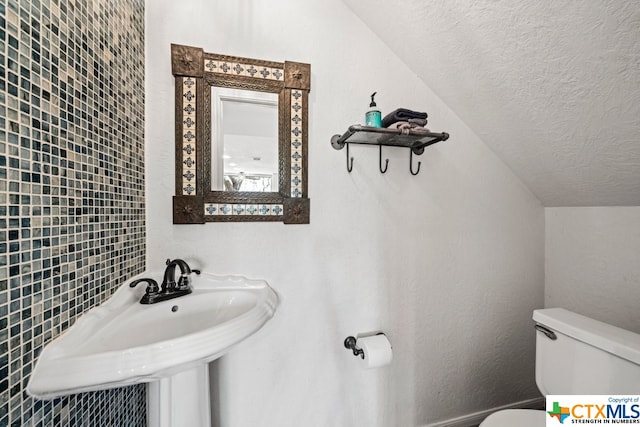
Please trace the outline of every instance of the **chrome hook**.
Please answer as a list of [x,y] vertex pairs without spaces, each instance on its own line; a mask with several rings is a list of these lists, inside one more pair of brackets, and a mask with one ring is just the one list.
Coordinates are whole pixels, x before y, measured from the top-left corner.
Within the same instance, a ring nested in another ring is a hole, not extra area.
[[385,162],[385,166],[383,170],[382,165],[382,145],[379,145],[379,166],[380,172],[384,174],[387,171],[388,167],[389,159],[386,159]]
[[349,143],[346,143],[346,150],[347,168],[348,172],[351,173],[353,169],[353,157],[349,157]]
[[422,162],[418,161],[418,166],[416,171],[414,173],[413,168],[413,150],[410,150],[410,173],[415,176],[416,175],[418,174],[420,170],[421,163]]

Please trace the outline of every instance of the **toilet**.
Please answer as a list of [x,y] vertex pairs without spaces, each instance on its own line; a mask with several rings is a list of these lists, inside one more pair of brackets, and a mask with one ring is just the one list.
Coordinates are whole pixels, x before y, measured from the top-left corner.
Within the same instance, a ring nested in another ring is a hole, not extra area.
[[[635,395],[640,394],[640,335],[578,314],[561,308],[534,310],[533,317],[536,324],[536,384],[543,395],[620,395],[624,394]],[[544,427],[546,423],[546,412],[542,410],[510,409],[497,412],[487,417],[479,427]]]

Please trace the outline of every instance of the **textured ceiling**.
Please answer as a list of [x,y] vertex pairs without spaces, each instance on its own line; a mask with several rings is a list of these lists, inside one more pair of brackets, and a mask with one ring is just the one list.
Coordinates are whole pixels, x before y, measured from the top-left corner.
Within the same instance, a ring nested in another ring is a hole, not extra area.
[[535,0],[343,0],[357,16],[395,52],[522,180],[545,206],[640,206],[640,0],[541,1]]

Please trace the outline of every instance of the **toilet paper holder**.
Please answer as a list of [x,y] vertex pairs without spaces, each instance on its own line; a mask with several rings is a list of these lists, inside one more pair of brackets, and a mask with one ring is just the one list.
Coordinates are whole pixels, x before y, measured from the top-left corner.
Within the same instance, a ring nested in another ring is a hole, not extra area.
[[359,355],[363,359],[365,358],[364,351],[356,346],[356,342],[357,340],[356,338],[352,336],[348,336],[344,341],[344,347],[353,351],[354,356],[358,356]]

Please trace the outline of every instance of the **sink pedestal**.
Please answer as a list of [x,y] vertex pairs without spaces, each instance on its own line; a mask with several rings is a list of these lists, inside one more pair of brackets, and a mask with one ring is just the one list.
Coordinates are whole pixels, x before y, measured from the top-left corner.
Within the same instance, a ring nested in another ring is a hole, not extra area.
[[164,427],[181,427],[185,426],[196,427],[211,427],[210,408],[209,379],[208,363],[202,363],[188,370],[179,372],[169,377],[149,383],[147,387],[147,422],[149,426]]

